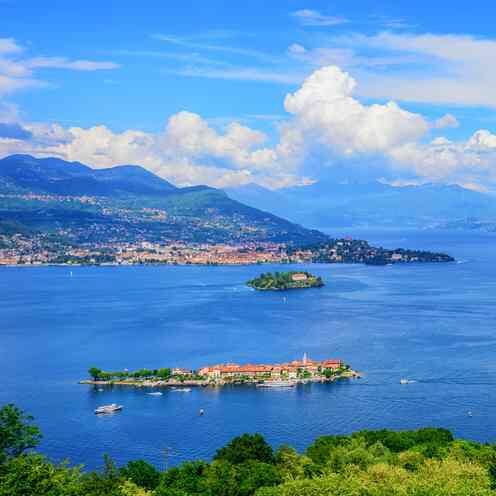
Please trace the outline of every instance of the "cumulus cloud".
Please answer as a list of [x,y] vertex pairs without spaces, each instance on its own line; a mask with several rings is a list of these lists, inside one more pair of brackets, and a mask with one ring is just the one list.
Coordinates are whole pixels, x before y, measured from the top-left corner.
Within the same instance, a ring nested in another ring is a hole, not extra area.
[[384,152],[403,143],[417,140],[427,132],[428,124],[422,116],[403,110],[395,102],[389,102],[384,105],[375,104],[367,106],[362,104],[352,96],[356,83],[352,77],[335,66],[329,66],[315,71],[295,93],[286,95],[284,104],[287,111],[295,116],[293,123],[305,136],[305,145],[315,140],[338,153],[348,155]]
[[449,113],[430,123],[420,114],[408,111],[392,101],[381,104],[365,104],[356,97],[357,83],[348,73],[335,66],[326,66],[315,71],[293,92],[287,94],[283,102],[288,118],[276,122],[277,136],[273,143],[265,133],[235,121],[230,122],[220,128],[193,112],[181,111],[168,118],[161,133],[147,133],[137,129],[117,133],[102,125],[89,128],[65,127],[50,123],[23,123],[14,108],[5,107],[0,119],[5,125],[0,127],[0,156],[12,153],[30,153],[43,156],[56,156],[69,160],[77,160],[95,167],[108,167],[118,164],[138,164],[179,185],[204,183],[221,187],[253,182],[273,188],[306,183],[324,174],[367,169],[370,177],[413,182],[440,181],[462,184],[481,189],[496,189],[496,135],[487,130],[479,130],[465,141],[453,142],[442,136],[436,136],[440,129],[458,125],[456,118]]

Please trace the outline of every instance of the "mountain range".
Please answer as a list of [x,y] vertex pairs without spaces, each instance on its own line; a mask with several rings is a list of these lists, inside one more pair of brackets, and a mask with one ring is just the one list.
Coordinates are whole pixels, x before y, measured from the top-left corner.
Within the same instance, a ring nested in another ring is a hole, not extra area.
[[96,241],[178,240],[189,242],[230,242],[265,241],[304,244],[328,240],[327,236],[320,232],[304,228],[275,215],[246,205],[229,197],[224,191],[206,186],[179,188],[139,166],[123,165],[105,169],[95,169],[77,162],[70,162],[57,158],[36,158],[29,155],[11,155],[0,160],[0,234],[49,232],[76,237],[78,242]]
[[406,186],[398,187],[376,181],[366,182],[343,182],[321,181],[310,185],[280,189],[272,191],[255,184],[225,189],[229,196],[248,205],[268,211],[278,215],[283,215],[291,221],[322,229],[333,227],[363,226],[386,227],[408,226],[415,227],[430,227],[446,225],[454,220],[475,219],[486,221],[496,219],[496,196],[475,191],[456,185],[427,184],[416,186]]

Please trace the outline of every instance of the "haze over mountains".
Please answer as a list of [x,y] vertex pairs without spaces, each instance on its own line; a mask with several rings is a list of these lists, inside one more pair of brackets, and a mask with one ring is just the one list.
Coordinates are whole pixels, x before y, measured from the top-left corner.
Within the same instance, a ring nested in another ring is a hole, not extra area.
[[266,210],[278,215],[283,215],[292,221],[316,228],[355,226],[396,226],[429,227],[457,221],[463,223],[467,218],[488,221],[496,219],[496,197],[454,185],[424,184],[426,185],[396,187],[376,181],[338,183],[330,181],[321,181],[310,185],[276,190],[272,191],[254,184],[225,189],[229,196],[248,205]]

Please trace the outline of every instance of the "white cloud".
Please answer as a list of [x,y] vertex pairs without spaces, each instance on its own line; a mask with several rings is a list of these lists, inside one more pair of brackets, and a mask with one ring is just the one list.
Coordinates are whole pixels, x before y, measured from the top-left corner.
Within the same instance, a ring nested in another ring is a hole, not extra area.
[[362,83],[359,95],[371,98],[392,98],[396,100],[422,102],[496,106],[496,94],[494,90],[496,83],[496,40],[477,38],[472,36],[448,34],[421,34],[395,33],[386,31],[370,36],[357,33],[328,37],[323,45],[307,51],[307,61],[317,63],[323,60],[323,54],[338,50],[347,57],[341,57],[341,65],[348,68],[353,66]]
[[458,120],[451,114],[448,113],[443,116],[435,121],[434,123],[434,127],[438,129],[449,128],[456,128],[460,125]]
[[56,124],[22,122],[15,107],[0,106],[0,119],[5,116],[4,122],[17,123],[31,135],[31,139],[15,139],[17,127],[8,126],[4,137],[0,139],[0,154],[25,153],[46,156],[54,155],[69,160],[76,160],[97,167],[106,167],[126,163],[138,164],[179,185],[205,183],[219,187],[254,182],[271,188],[306,183],[319,177],[325,169],[332,174],[334,167],[347,168],[352,172],[354,167],[366,167],[372,177],[405,182],[445,181],[449,183],[470,184],[472,189],[496,189],[496,135],[488,130],[478,130],[466,141],[453,142],[441,136],[431,137],[432,130],[455,126],[458,122],[454,116],[447,114],[431,124],[422,115],[405,110],[393,101],[382,104],[364,104],[354,96],[358,86],[353,78],[337,66],[327,66],[313,72],[296,91],[287,94],[283,104],[289,116],[275,124],[279,135],[272,147],[265,133],[235,121],[229,122],[220,130],[196,113],[181,111],[169,117],[162,132],[154,134],[132,129],[118,133],[104,126],[66,128]]
[[319,12],[315,10],[307,9],[302,9],[292,13],[291,15],[299,20],[302,25],[307,26],[333,26],[341,24],[348,22],[346,18],[339,16],[334,16],[324,15]]
[[29,68],[48,68],[67,69],[81,71],[110,70],[120,68],[119,64],[112,62],[103,62],[84,60],[75,60],[71,61],[64,57],[38,57],[36,58],[32,58],[24,61],[25,66]]
[[120,66],[114,62],[102,61],[78,60],[71,60],[64,57],[26,57],[24,48],[18,44],[12,38],[0,38],[0,97],[9,93],[31,87],[48,86],[46,83],[35,77],[34,72],[39,69],[48,68],[84,71],[109,70],[118,68]]
[[10,38],[0,38],[0,54],[4,54],[8,53],[10,54],[14,53],[18,53],[22,51],[22,47],[21,47],[16,43],[14,39]]
[[293,124],[306,135],[305,141],[306,147],[313,139],[339,153],[347,155],[384,152],[395,146],[403,143],[417,140],[427,132],[428,124],[422,116],[403,110],[394,101],[383,105],[376,104],[368,106],[362,104],[351,96],[356,86],[355,80],[335,66],[329,66],[318,70],[306,79],[299,90],[286,96],[285,109],[296,117]]
[[237,80],[246,81],[273,82],[283,84],[295,84],[301,82],[302,76],[291,72],[287,72],[263,69],[254,67],[238,67],[224,68],[220,69],[211,67],[186,67],[172,70],[164,70],[163,72],[182,76],[193,77],[200,77],[210,79]]
[[158,34],[153,34],[152,38],[175,45],[191,49],[225,53],[257,59],[268,62],[273,62],[278,59],[262,51],[251,49],[236,47],[231,44],[233,43],[223,44],[218,44],[206,43],[202,40],[199,41],[172,35]]

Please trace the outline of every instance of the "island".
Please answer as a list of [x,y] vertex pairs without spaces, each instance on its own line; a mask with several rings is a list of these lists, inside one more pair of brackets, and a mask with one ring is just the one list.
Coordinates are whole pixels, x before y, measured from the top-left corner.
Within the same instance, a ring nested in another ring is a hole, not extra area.
[[302,359],[285,363],[263,364],[247,364],[241,365],[232,363],[203,366],[196,370],[176,368],[143,369],[136,371],[130,371],[126,369],[122,371],[108,372],[95,367],[89,369],[90,379],[82,380],[78,383],[100,386],[166,387],[197,386],[220,386],[236,384],[250,384],[266,387],[283,387],[294,386],[300,383],[317,382],[332,382],[339,379],[357,378],[361,375],[340,359],[312,360],[305,352]]
[[300,289],[325,286],[322,278],[303,271],[286,271],[288,272],[263,273],[258,277],[248,281],[246,284],[251,287],[257,290],[264,291],[270,290],[277,291],[293,289]]

